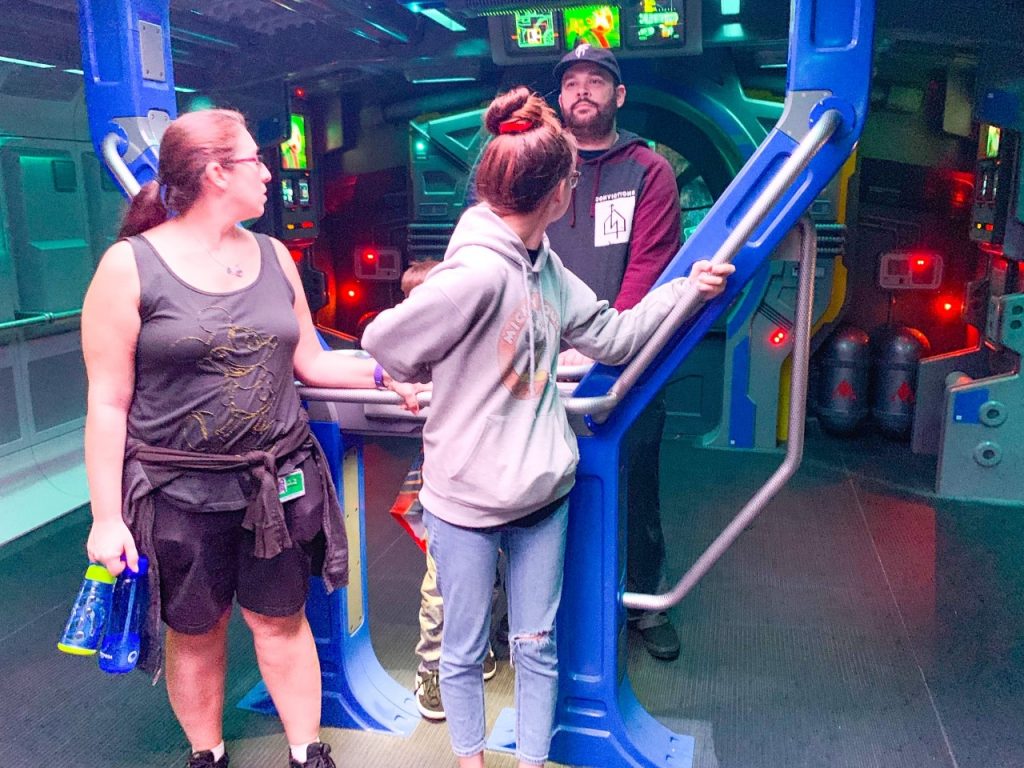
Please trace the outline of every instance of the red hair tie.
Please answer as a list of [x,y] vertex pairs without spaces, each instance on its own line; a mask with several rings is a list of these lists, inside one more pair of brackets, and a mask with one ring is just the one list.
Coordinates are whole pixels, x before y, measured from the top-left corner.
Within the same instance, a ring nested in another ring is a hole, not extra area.
[[499,123],[498,130],[499,135],[523,133],[535,127],[534,121],[529,118],[518,117],[505,120]]

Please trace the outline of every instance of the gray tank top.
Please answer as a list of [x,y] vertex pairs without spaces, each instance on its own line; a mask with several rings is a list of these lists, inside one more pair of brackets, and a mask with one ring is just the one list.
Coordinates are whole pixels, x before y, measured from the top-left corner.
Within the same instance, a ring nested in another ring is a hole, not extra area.
[[[260,253],[260,273],[252,285],[226,293],[209,293],[190,286],[173,273],[149,241],[142,236],[130,237],[140,278],[140,327],[135,360],[135,387],[127,424],[128,435],[149,445],[209,453],[235,453],[268,448],[304,416],[294,384],[293,358],[300,331],[293,311],[295,294],[279,263],[268,237],[256,234]],[[244,507],[250,490],[246,478],[233,474],[187,473],[161,489],[166,496],[188,505],[214,511]]]

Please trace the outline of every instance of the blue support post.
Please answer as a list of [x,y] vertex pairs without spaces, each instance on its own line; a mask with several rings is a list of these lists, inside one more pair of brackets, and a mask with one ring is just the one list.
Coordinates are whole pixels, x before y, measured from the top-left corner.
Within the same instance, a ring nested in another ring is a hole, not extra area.
[[[79,19],[86,104],[94,147],[113,177],[129,196],[133,196],[141,185],[157,176],[157,150],[166,125],[177,116],[170,37],[169,0],[79,0]],[[122,163],[123,167],[112,167],[111,158]]]

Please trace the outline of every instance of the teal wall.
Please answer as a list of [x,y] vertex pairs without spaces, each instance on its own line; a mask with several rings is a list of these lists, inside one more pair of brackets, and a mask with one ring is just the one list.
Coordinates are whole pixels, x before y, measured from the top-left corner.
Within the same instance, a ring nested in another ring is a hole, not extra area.
[[[18,65],[0,64],[0,325],[31,313],[78,311],[99,257],[115,238],[123,201],[101,169],[89,139],[80,77],[55,70],[32,71]],[[77,318],[0,331],[0,544],[88,501],[81,453],[86,389]]]

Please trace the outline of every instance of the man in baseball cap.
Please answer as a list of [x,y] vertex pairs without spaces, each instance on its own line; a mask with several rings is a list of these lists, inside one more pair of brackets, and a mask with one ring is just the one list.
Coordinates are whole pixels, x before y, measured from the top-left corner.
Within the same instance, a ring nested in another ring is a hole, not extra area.
[[[645,296],[680,246],[680,211],[674,171],[666,159],[649,148],[643,138],[617,127],[616,114],[625,102],[626,90],[616,58],[609,50],[581,42],[556,65],[553,72],[560,85],[558,101],[565,126],[577,138],[579,178],[566,215],[546,228],[552,249],[570,269],[598,295],[620,310],[631,308]],[[665,589],[665,546],[659,504],[659,452],[665,417],[665,402],[659,395],[636,421],[624,441],[622,457],[628,477],[627,534],[627,588],[636,593],[658,593]],[[679,656],[680,640],[666,613],[629,612],[629,627],[640,636],[647,651],[657,659],[670,660]],[[560,355],[560,365],[573,366],[590,362],[575,350],[567,350]]]
[[607,49],[593,46],[587,43],[580,43],[574,49],[564,56],[554,68],[554,76],[560,83],[566,70],[575,65],[584,62],[589,62],[604,69],[613,76],[615,85],[621,84],[621,74],[618,63],[613,53]]

